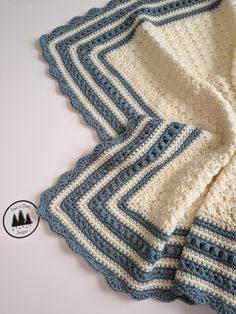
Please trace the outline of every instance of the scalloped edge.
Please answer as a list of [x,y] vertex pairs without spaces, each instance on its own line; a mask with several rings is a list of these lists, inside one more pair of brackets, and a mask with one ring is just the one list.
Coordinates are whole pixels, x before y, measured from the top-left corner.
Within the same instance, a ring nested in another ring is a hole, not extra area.
[[39,210],[39,214],[43,219],[47,220],[52,231],[63,237],[68,245],[74,252],[83,257],[91,268],[96,271],[103,275],[107,283],[114,291],[119,292],[124,292],[129,295],[132,299],[143,300],[151,297],[164,302],[169,302],[173,301],[178,297],[170,290],[166,289],[156,289],[145,291],[138,291],[130,288],[114,273],[108,269],[103,265],[99,264],[92,255],[90,255],[82,245],[77,242],[75,238],[59,220],[49,212],[42,212]]
[[75,24],[84,22],[98,15],[103,13],[111,8],[123,3],[128,2],[128,0],[111,0],[102,7],[94,7],[90,9],[84,14],[79,16],[75,16],[69,20],[69,22],[64,25],[59,26],[53,29],[50,33],[44,34],[40,36],[39,41],[41,47],[43,56],[48,62],[48,67],[50,75],[55,78],[58,84],[60,91],[69,97],[71,103],[74,108],[80,112],[87,123],[94,128],[98,136],[102,141],[106,141],[111,139],[101,126],[96,120],[96,119],[88,114],[86,109],[79,100],[75,97],[73,92],[70,88],[65,82],[50,52],[47,45],[49,40],[51,40],[51,37],[58,36],[66,31],[68,31],[75,26]]
[[41,36],[46,38],[50,40],[52,39],[47,37],[57,36],[64,32],[65,30],[69,30],[74,27],[76,23],[83,22],[84,22],[98,15],[107,11],[112,7],[112,8],[120,4],[122,4],[130,1],[128,0],[110,0],[104,5],[100,7],[93,7],[89,9],[83,14],[74,16],[66,23],[62,25],[56,27],[51,31],[48,33]]
[[[51,200],[47,198],[47,194],[62,185],[61,182],[69,177],[84,164],[86,165],[98,150],[103,149],[108,142],[112,144],[125,133],[127,132],[127,130],[114,139],[110,138],[94,118],[93,118],[87,114],[86,110],[80,102],[74,98],[74,94],[65,83],[48,49],[47,44],[50,39],[50,37],[59,35],[73,27],[75,23],[81,22],[85,22],[86,20],[104,12],[114,5],[114,6],[122,3],[128,2],[128,0],[110,0],[104,7],[94,7],[90,9],[83,15],[71,18],[68,23],[53,29],[50,33],[40,36],[39,41],[42,49],[43,57],[48,61],[50,74],[56,79],[62,93],[69,96],[72,106],[82,114],[86,122],[93,127],[94,127],[100,139],[104,142],[95,146],[93,153],[90,154],[81,158],[77,161],[75,166],[72,170],[68,171],[61,175],[54,186],[44,191],[41,196],[39,205],[37,208],[38,215],[48,222],[52,231],[63,237],[70,248],[78,254],[85,258],[86,261],[94,270],[103,274],[108,284],[114,291],[127,293],[132,298],[139,300],[143,300],[152,297],[164,302],[170,302],[176,299],[180,299],[188,304],[207,304],[220,314],[226,314],[225,310],[228,310],[227,314],[234,314],[235,310],[228,308],[223,308],[224,305],[217,300],[212,296],[206,293],[199,294],[200,290],[195,288],[194,293],[188,290],[188,284],[183,285],[181,282],[175,282],[171,290],[167,290],[161,293],[159,289],[142,292],[134,290],[128,289],[119,277],[97,262],[92,255],[91,255],[78,243],[74,237],[60,221],[51,213],[45,209]],[[199,301],[199,297],[200,295],[208,298],[208,300]],[[133,124],[133,120],[128,121],[128,128],[132,128]],[[113,278],[110,277],[112,273]]]
[[[131,134],[135,127],[140,123],[142,119],[153,120],[159,120],[154,118],[148,117],[140,114],[139,116],[130,120],[126,129],[123,133],[110,141],[104,142],[95,146],[92,153],[79,159],[76,163],[73,169],[66,172],[59,177],[55,185],[45,191],[41,196],[39,205],[36,210],[39,216],[48,222],[51,230],[62,237],[73,251],[84,258],[90,267],[104,276],[107,283],[115,292],[124,292],[134,299],[139,300],[143,300],[149,298],[154,298],[160,301],[167,302],[171,302],[177,299],[180,299],[184,302],[190,305],[199,304],[209,304],[213,308],[219,309],[223,305],[212,296],[210,296],[207,301],[205,294],[199,294],[200,290],[196,290],[194,293],[190,291],[183,292],[188,285],[184,285],[181,292],[180,288],[181,282],[173,281],[173,286],[169,289],[153,289],[145,291],[138,291],[130,288],[116,274],[103,265],[96,261],[96,259],[78,242],[74,236],[61,221],[48,210],[51,201],[72,179],[73,175],[80,171],[89,164],[94,157],[96,158],[103,150],[123,140],[126,136]],[[199,298],[204,301],[199,302]],[[218,312],[221,314],[226,314],[223,312]],[[233,314],[233,312],[229,312],[229,314]]]
[[[43,192],[41,196],[39,205],[36,210],[39,216],[48,222],[52,231],[63,237],[70,248],[85,259],[88,264],[96,271],[103,274],[108,284],[114,291],[127,293],[132,298],[138,300],[143,300],[151,297],[164,302],[169,302],[173,301],[177,298],[170,289],[152,289],[144,291],[139,291],[134,289],[130,289],[116,274],[103,265],[98,262],[76,239],[72,233],[64,226],[58,218],[51,213],[48,209],[52,200],[69,182],[73,176],[73,174],[80,171],[90,163],[91,159],[101,153],[105,149],[117,143],[127,136],[131,134],[133,130],[143,119],[152,120],[158,120],[158,118],[153,118],[142,115],[137,115],[139,116],[129,120],[126,130],[121,134],[115,138],[97,145],[94,148],[92,153],[79,159],[76,163],[73,169],[66,172],[59,177],[55,185]],[[187,300],[188,304],[191,301]]]
[[184,283],[178,280],[177,282],[177,279],[172,288],[172,290],[175,295],[180,297],[185,296],[189,298],[194,305],[208,305],[219,314],[235,314],[236,312],[236,306],[235,308],[231,307],[230,306],[220,302],[217,298],[210,294],[206,291],[201,290],[190,284]]
[[[109,136],[99,122],[97,122],[96,118],[87,113],[86,109],[80,101],[75,97],[74,93],[65,81],[60,72],[48,48],[47,44],[52,38],[60,35],[74,27],[80,23],[83,23],[90,19],[94,18],[95,16],[100,15],[105,12],[114,7],[124,3],[129,2],[129,0],[111,0],[102,7],[94,7],[90,9],[82,15],[75,16],[70,19],[66,24],[59,26],[55,28],[50,32],[46,34],[40,35],[39,41],[42,51],[43,56],[48,62],[49,72],[51,76],[55,78],[61,92],[68,96],[70,100],[72,106],[81,113],[84,119],[88,124],[94,128],[99,138],[103,141],[113,138],[113,136]],[[216,7],[222,0],[216,0]],[[138,0],[142,2],[146,0]]]

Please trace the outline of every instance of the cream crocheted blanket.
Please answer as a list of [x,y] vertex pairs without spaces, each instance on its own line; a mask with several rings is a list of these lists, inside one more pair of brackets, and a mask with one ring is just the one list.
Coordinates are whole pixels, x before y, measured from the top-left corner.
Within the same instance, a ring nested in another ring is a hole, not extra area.
[[170,301],[179,298],[191,304],[207,303],[220,314],[236,313],[236,0],[112,0],[105,7],[92,9],[82,17],[74,17],[67,25],[59,27],[40,38],[44,56],[48,61],[51,73],[58,81],[60,88],[70,99],[71,103],[96,130],[101,140],[91,154],[78,160],[74,168],[59,177],[56,184],[42,193],[37,213],[49,222],[52,230],[64,237],[71,249],[83,256],[94,269],[104,274],[108,283],[114,290],[127,292],[131,297],[140,300],[151,297],[164,301]]

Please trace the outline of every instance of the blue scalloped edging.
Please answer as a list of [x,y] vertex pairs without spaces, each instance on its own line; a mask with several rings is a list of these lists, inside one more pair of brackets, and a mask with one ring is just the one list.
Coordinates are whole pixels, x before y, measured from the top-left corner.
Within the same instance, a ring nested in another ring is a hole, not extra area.
[[[171,290],[159,289],[155,289],[143,291],[139,291],[129,288],[118,276],[103,265],[99,263],[95,259],[82,245],[77,242],[75,238],[65,226],[47,209],[52,199],[71,181],[89,164],[105,149],[124,140],[125,138],[141,120],[144,117],[136,114],[129,120],[126,130],[113,139],[109,136],[95,118],[91,116],[84,106],[79,101],[76,96],[65,81],[58,68],[48,48],[47,44],[50,39],[61,34],[75,27],[78,23],[82,23],[122,3],[128,2],[128,0],[111,0],[103,8],[92,8],[87,13],[82,16],[75,16],[65,25],[57,27],[49,34],[42,35],[39,40],[42,48],[44,58],[48,61],[50,74],[58,80],[59,87],[62,92],[69,96],[72,106],[80,111],[87,123],[94,127],[99,137],[103,142],[95,146],[93,153],[79,159],[76,164],[73,170],[68,171],[60,176],[55,186],[48,189],[41,195],[39,206],[37,208],[37,212],[39,216],[48,221],[51,230],[63,237],[71,249],[80,255],[84,257],[88,264],[95,270],[103,274],[108,284],[114,291],[125,292],[131,297],[138,300],[142,300],[147,298],[152,297],[165,302],[169,302],[178,298],[189,304],[208,304],[220,314],[236,314],[236,308],[231,307],[223,303],[214,296],[206,292],[176,280]],[[215,8],[222,0],[218,0],[208,8],[210,10]],[[168,21],[171,22],[189,15],[183,15]],[[219,228],[219,233],[222,232]],[[145,1],[141,0],[140,3]]]
[[[42,201],[39,207],[39,212],[41,212],[43,207],[45,207],[45,211],[47,205],[43,206],[43,202],[48,202],[64,188],[68,185],[71,179],[75,179],[79,172],[83,169],[93,160],[98,157],[103,151],[111,146],[115,143],[119,143],[124,140],[127,140],[128,136],[133,134],[134,127],[138,126],[143,118],[147,122],[142,130],[143,132],[139,133],[141,142],[143,141],[155,130],[159,127],[160,121],[156,118],[152,118],[140,115],[135,119],[130,120],[126,131],[118,137],[110,141],[97,145],[94,149],[94,153],[81,160],[83,161],[77,163],[75,169],[61,176],[55,186],[47,191],[42,196]],[[159,276],[164,279],[173,279],[174,275],[173,270],[166,268],[162,273],[161,269],[146,274],[135,265],[132,264],[132,261],[127,258],[124,260],[125,256],[123,256],[122,261],[125,265],[120,265],[134,278],[138,279],[139,281],[146,282],[151,278],[159,278]],[[72,200],[69,199],[69,206],[64,206],[62,201],[61,208],[71,219],[74,223],[79,225],[82,217],[78,212],[74,212],[74,200],[80,195],[72,198]],[[158,253],[147,247],[149,246],[144,240],[137,237],[137,240],[142,241],[139,255],[141,252],[144,259],[148,259],[150,263],[155,262],[156,258],[153,262],[153,253]],[[162,253],[163,257],[175,258],[181,254],[181,246],[168,244],[166,248]],[[109,244],[104,241],[95,230],[91,229],[88,233],[100,238],[93,241],[97,242],[97,246],[102,245],[107,247]],[[172,130],[174,136],[173,125],[177,128],[177,124],[171,124],[166,130]],[[81,225],[80,227],[85,233],[85,228]],[[109,256],[108,250],[103,253],[108,256]],[[88,226],[86,229],[91,228],[93,226]],[[134,138],[133,144],[137,141]],[[83,219],[83,225],[86,223]],[[179,130],[179,126],[175,131]],[[74,196],[72,192],[70,196]],[[116,250],[114,246],[112,250]],[[118,256],[116,259],[118,264]],[[135,145],[139,145],[136,142]],[[96,173],[94,177],[97,177]],[[72,207],[72,210],[68,209]],[[90,184],[94,184],[94,182]],[[80,215],[80,219],[78,219]]]
[[85,258],[86,262],[96,271],[103,274],[108,284],[114,291],[127,293],[130,297],[139,300],[143,300],[151,297],[155,298],[164,302],[169,302],[175,300],[176,296],[169,290],[161,289],[156,289],[141,291],[136,290],[128,288],[124,281],[118,277],[115,273],[110,270],[103,265],[98,263],[95,259],[82,245],[77,242],[75,238],[57,218],[53,216],[50,212],[46,212],[41,206],[38,210],[38,214],[49,223],[51,230],[63,237],[70,248],[75,252]]
[[[49,40],[60,35],[69,30],[72,29],[80,23],[83,23],[121,4],[128,2],[128,0],[110,0],[104,7],[100,8],[92,8],[86,13],[82,16],[76,16],[71,19],[66,25],[60,26],[54,29],[51,33],[42,35],[39,40],[41,45],[44,58],[48,61],[49,65],[49,71],[52,76],[58,80],[58,84],[61,91],[65,94],[69,96],[72,106],[76,109],[78,109],[83,116],[86,122],[93,127],[94,127],[100,139],[105,141],[110,139],[113,137],[108,135],[104,128],[99,124],[95,117],[92,116],[78,99],[72,90],[65,81],[52,56],[49,50],[47,45]],[[202,12],[211,10],[217,7],[222,0],[215,0],[215,2],[205,8],[195,10],[193,14],[197,14]],[[171,19],[168,19],[163,22],[168,23],[190,16],[193,13],[189,12],[191,13],[181,15]],[[190,5],[194,6],[198,0],[185,0],[185,2],[189,2],[189,6]],[[179,0],[175,2],[178,3],[180,8],[185,5],[183,0]],[[137,5],[140,4],[145,3],[148,1],[141,0],[137,1]],[[113,130],[119,135],[119,131]],[[120,126],[121,130],[122,132],[122,126]],[[172,5],[174,5],[174,1]]]
[[236,307],[232,307],[228,304],[224,303],[219,299],[207,292],[208,291],[201,290],[196,287],[189,284],[178,281],[176,281],[173,286],[172,288],[172,292],[177,296],[182,297],[187,297],[190,301],[193,304],[198,305],[196,304],[208,305],[219,314],[235,314],[236,312]]
[[[170,290],[162,289],[153,289],[141,291],[129,288],[116,274],[95,260],[95,259],[81,244],[77,242],[75,238],[65,226],[61,223],[59,219],[52,214],[48,209],[51,201],[54,197],[56,195],[67,186],[69,182],[75,178],[79,172],[83,169],[104,150],[115,144],[119,143],[126,138],[141,121],[143,119],[147,117],[141,115],[136,118],[129,121],[126,131],[114,139],[100,144],[96,145],[92,153],[78,160],[74,168],[60,176],[55,186],[48,189],[41,195],[39,206],[37,208],[37,212],[40,217],[48,221],[51,230],[62,236],[64,238],[71,249],[80,255],[84,257],[88,264],[95,270],[103,274],[108,284],[114,291],[125,292],[131,297],[138,300],[142,300],[147,298],[152,297],[165,302],[173,301],[176,297]],[[153,121],[153,118],[149,119]]]
[[48,50],[47,43],[45,40],[45,36],[40,38],[40,43],[42,47],[43,51],[43,55],[45,59],[49,62],[49,71],[52,76],[58,80],[58,84],[61,91],[62,92],[68,96],[69,96],[71,103],[74,108],[79,110],[83,116],[86,122],[93,127],[94,127],[100,139],[103,141],[109,140],[110,138],[108,135],[95,119],[91,117],[91,116],[84,107],[67,84],[65,83],[64,79],[61,74],[57,67],[53,58]]
[[40,37],[39,40],[44,58],[48,61],[49,65],[49,71],[52,76],[58,80],[59,87],[61,91],[65,94],[69,96],[71,103],[74,108],[79,110],[88,124],[95,128],[97,134],[102,141],[106,141],[111,139],[110,137],[96,120],[96,119],[92,117],[74,94],[70,87],[66,83],[59,70],[55,62],[55,61],[50,52],[47,45],[49,40],[53,37],[58,36],[71,29],[80,23],[83,23],[88,20],[95,17],[97,15],[104,13],[118,4],[128,2],[128,0],[110,0],[104,7],[98,8],[92,8],[86,13],[82,16],[75,16],[71,19],[70,19],[68,23],[62,26],[57,27],[48,34],[45,34]]
[[[45,191],[41,196],[40,203],[37,208],[37,212],[40,217],[48,221],[51,230],[63,237],[71,249],[80,255],[84,257],[88,264],[95,270],[103,274],[109,286],[114,290],[120,292],[126,292],[131,297],[138,300],[142,300],[147,298],[152,297],[165,302],[169,302],[178,298],[189,304],[200,303],[209,303],[217,309],[222,307],[217,299],[208,294],[206,298],[205,293],[195,289],[194,291],[186,288],[187,292],[185,294],[180,290],[181,283],[175,282],[174,287],[168,290],[164,289],[154,289],[142,291],[138,291],[130,288],[125,283],[119,276],[95,260],[95,259],[81,244],[77,242],[75,238],[65,226],[61,223],[59,219],[52,214],[48,209],[50,205],[51,200],[66,187],[71,180],[74,180],[79,173],[105,150],[113,145],[126,140],[127,136],[131,135],[135,127],[137,127],[143,119],[152,120],[156,120],[157,124],[158,119],[149,118],[145,116],[139,115],[138,117],[130,120],[126,130],[117,137],[109,141],[96,145],[92,153],[79,159],[73,169],[60,176],[55,186]],[[221,314],[228,312],[219,312]],[[167,267],[166,274],[168,271]],[[194,294],[195,300],[193,297]]]

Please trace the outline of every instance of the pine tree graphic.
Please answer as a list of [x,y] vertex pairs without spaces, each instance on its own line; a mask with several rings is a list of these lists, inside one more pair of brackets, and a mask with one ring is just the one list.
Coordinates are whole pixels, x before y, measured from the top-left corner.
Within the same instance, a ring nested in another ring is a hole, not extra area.
[[26,214],[26,218],[25,218],[23,213],[21,209],[18,214],[18,218],[17,219],[16,214],[13,215],[12,222],[12,227],[16,227],[24,225],[27,225],[33,223],[32,219],[30,217],[29,213]]
[[25,219],[22,211],[20,210],[18,215],[18,219],[19,225],[24,225],[25,223]]
[[12,223],[12,227],[15,227],[19,225],[18,219],[17,218],[15,213],[13,216]]
[[31,224],[32,222],[31,217],[30,219],[29,213],[27,213],[26,218],[25,224]]

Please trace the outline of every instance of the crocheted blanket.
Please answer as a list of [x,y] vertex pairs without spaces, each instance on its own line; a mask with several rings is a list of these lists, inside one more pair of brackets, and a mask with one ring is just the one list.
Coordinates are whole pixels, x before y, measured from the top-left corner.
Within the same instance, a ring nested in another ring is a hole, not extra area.
[[72,18],[67,25],[58,27],[40,38],[43,54],[48,62],[51,75],[57,79],[61,90],[70,98],[71,104],[98,133],[100,141],[91,154],[79,159],[74,167],[59,177],[56,184],[42,193],[37,211],[39,216],[47,220],[52,230],[64,238],[72,250],[83,256],[92,267],[104,275],[112,289],[128,293],[131,297],[140,300],[151,297],[168,302],[179,298],[191,304],[208,304],[220,314],[236,312],[236,0],[112,0],[104,8],[93,8],[83,16]]

